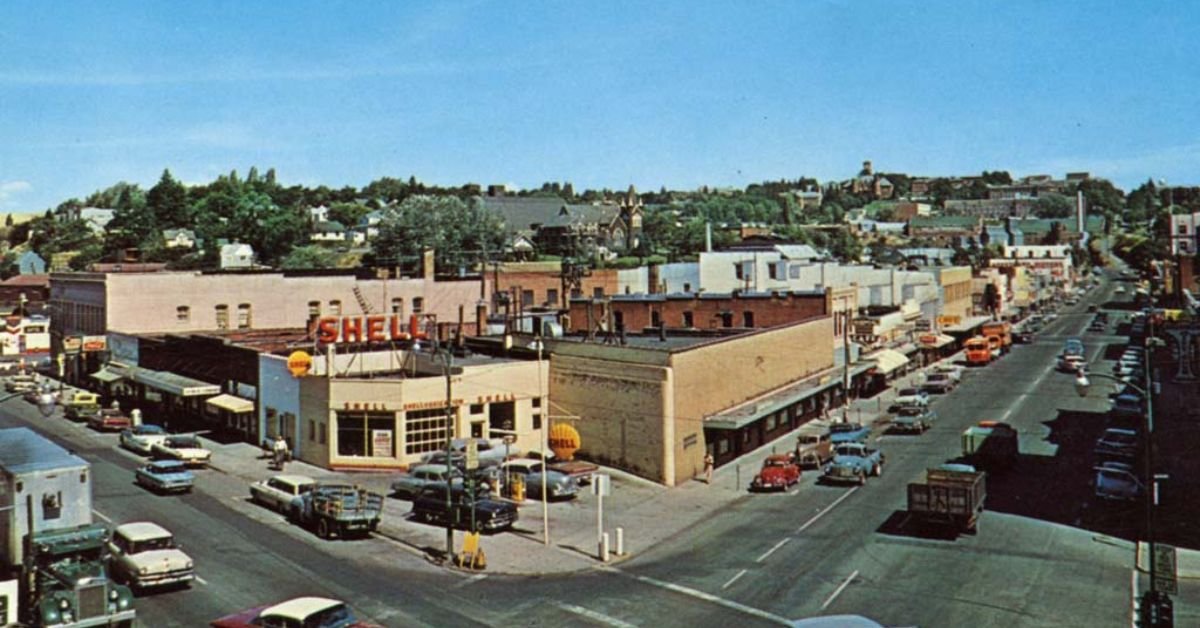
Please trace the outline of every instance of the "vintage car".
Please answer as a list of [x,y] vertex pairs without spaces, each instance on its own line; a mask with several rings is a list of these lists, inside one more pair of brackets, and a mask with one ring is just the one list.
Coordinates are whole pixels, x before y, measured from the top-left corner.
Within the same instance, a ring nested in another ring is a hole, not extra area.
[[957,385],[957,380],[953,379],[949,374],[943,373],[931,373],[926,376],[925,380],[921,385],[921,390],[928,393],[935,393],[944,394],[950,392]]
[[193,560],[175,544],[172,534],[157,524],[150,522],[135,522],[120,525],[113,532],[108,545],[110,572],[115,580],[126,583],[135,590],[175,585],[188,586],[195,577]]
[[359,621],[349,607],[341,601],[318,597],[299,597],[272,605],[257,607],[226,616],[210,622],[211,628],[258,628],[269,627],[338,628],[382,628],[378,625]]
[[102,409],[98,412],[87,417],[87,423],[90,428],[100,431],[120,431],[132,427],[132,419],[127,415],[118,409]]
[[798,464],[818,468],[833,456],[833,445],[830,425],[825,421],[815,420],[802,425],[797,432],[795,458]]
[[531,459],[519,459],[504,462],[501,466],[501,472],[507,475],[516,474],[523,476],[525,487],[525,494],[530,497],[540,497],[544,491],[548,499],[572,499],[579,493],[579,482],[574,478],[560,472],[547,468],[544,462]]
[[175,460],[156,460],[140,467],[135,470],[135,480],[137,484],[156,492],[190,492],[194,484],[195,476],[182,461]]
[[842,443],[835,448],[835,457],[824,467],[822,479],[828,482],[854,482],[860,485],[865,484],[867,476],[881,476],[884,459],[883,451],[870,447],[863,443]]
[[930,401],[928,393],[923,390],[913,387],[902,388],[897,391],[897,396],[892,403],[890,409],[894,411],[906,407],[927,407]]
[[1132,464],[1112,461],[1107,461],[1096,467],[1095,496],[1101,500],[1122,501],[1134,501],[1142,494],[1142,483],[1133,472]]
[[777,454],[769,456],[764,460],[762,468],[752,481],[750,487],[750,491],[762,491],[776,489],[782,491],[799,482],[801,475],[801,469],[791,454]]
[[509,528],[518,520],[518,512],[516,505],[509,501],[495,499],[485,494],[477,494],[473,500],[468,490],[452,489],[449,510],[447,510],[447,495],[444,488],[430,487],[423,490],[413,501],[411,516],[414,520],[437,525],[444,525],[448,522],[457,527],[469,530],[473,520],[477,530],[492,532]]
[[397,477],[390,485],[391,493],[398,498],[412,500],[425,488],[431,486],[440,486],[444,489],[446,481],[450,479],[456,485],[461,485],[463,479],[461,474],[456,468],[449,468],[443,464],[423,464],[412,467],[408,472]]
[[24,392],[38,388],[38,378],[34,375],[17,374],[9,377],[5,383],[5,388],[6,392],[13,393]]
[[1131,459],[1135,458],[1138,450],[1139,437],[1137,431],[1129,429],[1117,428],[1109,428],[1097,441],[1094,451],[1096,455],[1105,458],[1114,458]]
[[901,409],[896,417],[892,422],[891,431],[906,433],[914,433],[921,434],[931,427],[936,420],[937,416],[935,411],[927,408],[910,407]]
[[250,484],[250,492],[252,500],[264,506],[285,514],[292,512],[294,506],[299,504],[301,496],[311,490],[316,485],[316,481],[309,476],[290,474],[282,474]]
[[152,444],[151,455],[158,459],[180,460],[189,466],[198,467],[207,466],[211,459],[212,452],[202,446],[198,437],[193,434],[184,434],[180,435],[170,435],[161,442]]
[[161,426],[152,424],[142,424],[123,430],[120,435],[120,445],[130,450],[143,455],[151,455],[153,445],[162,442],[168,437],[168,433]]

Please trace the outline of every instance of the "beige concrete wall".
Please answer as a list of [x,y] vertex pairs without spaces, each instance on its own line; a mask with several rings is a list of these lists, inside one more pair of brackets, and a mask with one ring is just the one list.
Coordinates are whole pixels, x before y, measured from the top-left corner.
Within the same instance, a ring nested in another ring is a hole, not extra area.
[[[309,319],[309,301],[320,301],[322,315],[334,315],[333,301],[339,301],[343,315],[358,315],[364,313],[353,290],[356,286],[375,312],[391,313],[394,300],[401,299],[403,315],[411,315],[413,298],[423,298],[423,313],[436,315],[439,322],[457,321],[459,306],[463,306],[465,320],[473,323],[475,305],[480,297],[480,281],[433,282],[422,279],[359,280],[352,276],[312,277],[286,277],[281,273],[245,273],[204,274],[193,272],[164,272],[160,273],[111,273],[106,276],[107,327],[133,333],[190,332],[216,329],[216,305],[228,306],[230,327],[236,329],[239,304],[250,304],[252,329],[304,327]],[[189,307],[189,320],[179,321],[176,309],[181,306]]]
[[330,380],[323,378],[302,378],[299,390],[299,408],[300,432],[297,436],[299,445],[298,459],[320,467],[328,468],[330,459],[329,452],[329,416]]
[[550,396],[554,415],[560,414],[578,416],[574,424],[581,437],[581,455],[593,460],[626,469],[639,475],[669,484],[663,455],[665,446],[664,436],[671,393],[668,367],[611,359],[597,359],[585,356],[555,355],[551,362],[550,379]]

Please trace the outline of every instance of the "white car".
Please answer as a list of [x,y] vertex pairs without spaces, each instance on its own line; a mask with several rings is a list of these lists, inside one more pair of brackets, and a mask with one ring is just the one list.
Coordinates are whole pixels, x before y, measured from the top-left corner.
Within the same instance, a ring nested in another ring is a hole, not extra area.
[[189,586],[195,576],[193,560],[176,546],[172,534],[157,524],[150,522],[134,522],[118,526],[113,532],[108,545],[111,574],[115,580],[128,584],[133,590],[174,585]]
[[154,458],[180,460],[189,466],[198,467],[208,466],[213,452],[203,447],[198,437],[193,434],[179,434],[167,436],[162,442],[153,444],[151,448],[151,453]]
[[162,443],[168,437],[168,433],[160,426],[151,424],[142,424],[123,430],[120,435],[120,445],[130,450],[143,455],[152,455],[153,444]]
[[1126,291],[1125,287],[1121,286],[1117,286],[1114,290],[1115,295],[1116,294],[1124,294]]
[[965,370],[960,366],[947,363],[938,363],[933,366],[931,370],[932,373],[939,373],[947,375],[957,383],[961,382],[962,375]]
[[898,391],[898,395],[892,403],[892,408],[923,408],[929,406],[929,395],[925,391],[915,388],[903,388]]
[[293,504],[298,503],[302,495],[312,490],[316,483],[314,479],[305,475],[282,474],[251,484],[250,489],[252,500],[264,506],[285,514],[289,512]]

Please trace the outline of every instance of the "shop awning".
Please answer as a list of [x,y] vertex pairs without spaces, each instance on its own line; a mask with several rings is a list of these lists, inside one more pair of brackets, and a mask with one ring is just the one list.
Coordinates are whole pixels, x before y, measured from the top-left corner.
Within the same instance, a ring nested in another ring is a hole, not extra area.
[[955,334],[962,333],[969,333],[974,331],[988,321],[993,320],[988,316],[976,316],[964,318],[960,324],[941,327],[943,332]]
[[173,373],[142,368],[138,368],[133,374],[133,381],[140,383],[166,393],[181,397],[208,396],[221,394],[221,386]]
[[129,375],[126,369],[112,365],[106,365],[89,376],[106,384],[110,384],[124,379],[128,379]]
[[890,349],[885,349],[875,354],[867,357],[876,361],[878,371],[883,374],[887,375],[909,363],[909,359],[900,352]]
[[954,338],[948,335],[942,334],[930,334],[924,335],[920,338],[922,348],[930,349],[931,348],[935,349],[944,347],[954,342]]
[[248,413],[254,411],[254,403],[249,400],[229,394],[221,394],[206,400],[207,404],[232,413]]

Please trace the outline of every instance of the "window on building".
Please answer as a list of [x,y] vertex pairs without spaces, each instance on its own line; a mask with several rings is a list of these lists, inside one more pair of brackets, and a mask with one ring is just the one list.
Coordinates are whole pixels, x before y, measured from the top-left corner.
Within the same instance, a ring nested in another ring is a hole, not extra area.
[[651,327],[659,327],[661,324],[661,316],[660,312],[656,310],[651,310]]
[[215,323],[217,329],[229,329],[229,320],[228,305],[222,304],[215,306]]
[[310,319],[320,317],[321,313],[321,303],[318,301],[308,301],[308,315]]
[[603,287],[593,287],[593,298],[603,298],[605,295]]
[[388,412],[340,411],[336,413],[338,442],[337,450],[338,456],[369,457],[395,457],[395,441],[394,437],[395,423],[394,413]]
[[542,427],[542,416],[540,412],[532,413],[532,429],[536,430],[540,430]]
[[754,327],[754,315],[753,311],[743,311],[743,327],[750,328]]
[[694,315],[692,311],[684,311],[682,314],[682,326],[686,328],[690,328],[694,327]]
[[774,280],[780,279],[780,264],[772,263],[768,265],[768,273],[769,279]]
[[738,262],[734,264],[735,268],[735,279],[742,280],[746,279],[745,267],[742,262]]
[[392,314],[403,317],[404,311],[404,298],[392,298],[391,301],[391,310]]
[[788,275],[790,279],[800,279],[801,275],[801,266],[798,264],[793,264],[788,266]]
[[444,446],[446,431],[446,412],[444,408],[435,408],[426,410],[411,411],[405,412],[405,453],[409,455],[425,453],[438,450]]
[[424,301],[423,297],[414,297],[412,300],[412,312],[415,316],[423,313],[423,309]]
[[624,329],[624,319],[623,312],[616,311],[613,312],[614,324],[616,330],[620,330]]
[[471,404],[469,407],[469,411],[471,415],[482,414],[484,411],[484,404]]
[[177,306],[177,322],[190,322],[190,306]]
[[692,292],[692,288],[690,283],[686,282],[683,285],[683,292],[688,293]]
[[533,408],[542,408],[542,399],[539,397],[533,397],[531,400],[531,404]]
[[319,439],[319,443],[323,445],[327,442],[328,427],[326,423],[322,422],[319,426],[319,432],[318,430]]
[[728,328],[733,327],[733,313],[728,311],[724,311],[719,314],[722,322],[722,326]]
[[530,307],[534,305],[534,290],[522,290],[521,297],[521,303],[522,307]]
[[342,304],[340,300],[331,300],[329,303],[330,311],[332,316],[342,316]]
[[315,441],[316,439],[317,428],[316,427],[316,420],[309,420],[308,427],[309,425],[308,436],[308,441]]
[[1178,235],[1187,235],[1188,229],[1187,225],[1182,223],[1178,225]]
[[559,291],[556,289],[547,289],[547,304],[551,306],[556,306],[559,301]]
[[237,321],[238,329],[249,329],[251,326],[251,304],[244,303],[238,305],[238,319]]
[[484,438],[484,423],[480,422],[471,423],[471,438]]

